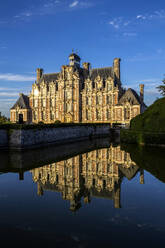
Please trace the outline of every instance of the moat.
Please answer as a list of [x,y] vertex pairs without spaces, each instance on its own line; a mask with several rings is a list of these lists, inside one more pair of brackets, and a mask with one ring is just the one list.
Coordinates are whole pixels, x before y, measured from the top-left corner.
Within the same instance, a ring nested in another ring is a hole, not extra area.
[[112,144],[108,139],[96,139],[28,151],[21,152],[11,151],[0,151],[0,197],[1,201],[0,208],[0,220],[1,242],[8,245],[18,244],[31,246],[60,247],[86,248],[91,247],[164,247],[165,237],[165,219],[164,215],[165,201],[164,193],[165,191],[165,164],[164,149],[159,148],[131,146],[122,146],[119,144]]

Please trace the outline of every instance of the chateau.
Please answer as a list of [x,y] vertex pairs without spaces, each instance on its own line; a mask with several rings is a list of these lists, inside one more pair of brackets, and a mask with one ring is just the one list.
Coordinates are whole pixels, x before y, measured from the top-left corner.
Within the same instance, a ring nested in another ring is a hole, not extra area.
[[59,73],[44,74],[43,69],[39,68],[37,70],[37,78],[35,82],[32,86],[32,90],[28,97],[27,95],[21,94],[18,100],[10,110],[10,118],[11,122],[18,122],[23,121],[27,123],[36,123],[40,122],[49,123],[54,123],[55,121],[68,122],[73,122],[77,123],[81,122],[86,123],[95,122],[114,123],[129,124],[131,119],[145,110],[146,106],[143,101],[144,93],[144,85],[140,83],[140,96],[134,90],[129,88],[128,90],[123,89],[120,78],[120,58],[115,58],[113,62],[113,66],[111,67],[92,69],[90,63],[84,62],[82,68],[80,64],[80,58],[77,54],[73,53],[69,56],[69,65],[63,65]]
[[115,209],[121,207],[120,199],[121,185],[124,178],[130,180],[140,171],[140,183],[144,185],[144,173],[143,169],[141,169],[131,160],[130,155],[126,152],[121,150],[120,146],[114,147],[112,145],[108,148],[100,149],[96,150],[73,157],[66,160],[46,165],[42,167],[31,170],[33,180],[37,185],[37,194],[41,197],[44,193],[44,191],[49,191],[60,192],[63,199],[70,202],[70,211],[77,211],[81,206],[82,198],[85,204],[90,203],[93,197],[101,198],[105,198],[113,201]]

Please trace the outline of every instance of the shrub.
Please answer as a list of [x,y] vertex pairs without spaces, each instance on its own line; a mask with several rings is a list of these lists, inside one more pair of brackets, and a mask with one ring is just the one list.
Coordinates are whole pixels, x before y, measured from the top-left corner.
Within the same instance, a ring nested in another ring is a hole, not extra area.
[[59,120],[57,120],[53,123],[56,124],[60,124],[62,122]]

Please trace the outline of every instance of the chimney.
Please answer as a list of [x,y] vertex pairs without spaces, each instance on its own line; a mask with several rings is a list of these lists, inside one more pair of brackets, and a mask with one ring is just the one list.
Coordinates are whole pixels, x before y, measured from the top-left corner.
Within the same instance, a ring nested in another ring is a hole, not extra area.
[[88,77],[89,75],[90,67],[90,63],[86,62],[84,62],[83,65],[84,73],[85,77]]
[[117,208],[121,208],[120,199],[120,187],[119,185],[115,191],[114,196],[114,207]]
[[142,169],[140,169],[140,184],[144,184],[144,170]]
[[44,192],[43,193],[43,189],[39,182],[37,182],[37,194],[38,196],[42,196]]
[[83,69],[87,70],[88,72],[90,69],[90,63],[86,62],[84,62],[83,65]]
[[120,63],[121,59],[119,58],[115,58],[113,62],[113,67],[115,75],[118,80],[119,82],[120,80]]
[[37,75],[37,84],[41,78],[43,74],[43,69],[42,68],[38,68],[36,69]]
[[140,89],[140,96],[141,104],[144,100],[144,84],[141,84],[139,85]]

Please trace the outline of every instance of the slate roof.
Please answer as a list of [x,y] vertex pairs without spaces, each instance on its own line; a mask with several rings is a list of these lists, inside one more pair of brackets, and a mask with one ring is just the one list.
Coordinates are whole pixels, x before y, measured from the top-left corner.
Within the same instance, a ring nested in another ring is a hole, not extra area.
[[20,94],[20,96],[16,103],[15,103],[11,109],[16,109],[17,107],[17,106],[21,109],[29,109],[30,108],[29,103],[29,97],[23,94]]
[[[111,67],[107,67],[103,68],[98,68],[90,70],[90,74],[89,77],[93,82],[97,76],[99,76],[105,80],[109,77],[114,77],[113,68]],[[57,80],[59,75],[60,75],[60,71],[59,73],[55,73],[43,74],[41,78],[38,83],[42,83],[40,82],[45,81],[47,83],[51,83],[49,82],[55,81]],[[82,68],[79,68],[79,71],[80,75],[84,76],[85,78],[84,71]]]
[[43,74],[39,82],[40,84],[43,80],[47,83],[51,83],[49,82],[56,81],[57,80],[60,73],[50,73],[48,74]]
[[77,54],[73,53],[72,52],[69,56],[69,57],[73,56],[80,61],[81,60],[79,56]]
[[133,89],[129,88],[122,96],[119,101],[119,104],[123,104],[127,101],[133,104],[133,105],[137,105],[141,104],[140,97]]
[[93,82],[97,76],[99,76],[105,80],[106,79],[109,77],[114,77],[113,68],[111,67],[107,67],[103,68],[99,68],[93,69],[90,71],[90,78]]
[[133,165],[129,168],[124,168],[123,166],[119,165],[119,168],[120,170],[127,179],[130,180],[135,177],[135,176],[139,170],[139,167],[137,165]]

